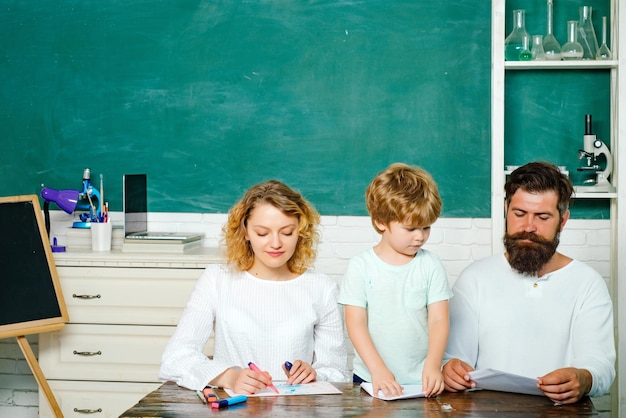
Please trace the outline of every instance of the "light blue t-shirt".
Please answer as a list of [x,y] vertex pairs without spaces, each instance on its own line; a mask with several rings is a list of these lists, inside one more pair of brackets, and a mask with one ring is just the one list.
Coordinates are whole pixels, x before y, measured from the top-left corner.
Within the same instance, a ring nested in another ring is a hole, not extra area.
[[[428,315],[427,306],[432,303],[449,299],[452,295],[444,267],[436,255],[422,248],[410,263],[403,265],[391,265],[382,261],[371,248],[350,260],[342,283],[338,303],[366,308],[367,312],[369,333],[379,354],[388,368],[395,376],[399,384],[421,384],[423,366],[428,348]],[[371,375],[359,355],[355,352],[354,365],[354,373],[363,379],[371,382]]]

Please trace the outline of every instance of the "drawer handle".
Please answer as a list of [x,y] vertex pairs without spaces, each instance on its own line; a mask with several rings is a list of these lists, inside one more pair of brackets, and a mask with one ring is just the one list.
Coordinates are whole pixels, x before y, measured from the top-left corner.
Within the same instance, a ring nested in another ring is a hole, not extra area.
[[101,298],[101,296],[100,294],[94,295],[81,295],[73,294],[72,296],[73,298],[82,299],[92,299]]
[[87,414],[91,414],[103,412],[101,408],[96,409],[98,410],[90,409],[82,409],[74,408],[73,411],[77,413]]
[[101,351],[93,352],[84,352],[86,351],[81,352],[74,350],[73,353],[74,355],[87,356],[92,356],[101,355],[102,353]]

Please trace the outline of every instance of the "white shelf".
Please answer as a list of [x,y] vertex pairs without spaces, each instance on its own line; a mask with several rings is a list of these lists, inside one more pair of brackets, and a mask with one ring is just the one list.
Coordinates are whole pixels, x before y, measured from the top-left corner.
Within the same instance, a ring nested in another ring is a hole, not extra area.
[[610,192],[589,192],[585,193],[575,192],[574,199],[612,199],[617,198],[617,193],[613,192],[609,193]]
[[615,60],[598,61],[600,60],[579,60],[577,61],[505,61],[504,66],[506,70],[574,70],[587,69],[608,69],[617,68],[619,62]]

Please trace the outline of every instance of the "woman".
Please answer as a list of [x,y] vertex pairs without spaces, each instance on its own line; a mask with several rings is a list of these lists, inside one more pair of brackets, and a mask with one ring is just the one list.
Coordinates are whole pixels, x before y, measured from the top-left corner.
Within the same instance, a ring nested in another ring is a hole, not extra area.
[[[318,239],[319,214],[301,195],[281,182],[271,180],[252,187],[231,210],[223,230],[227,265],[209,265],[197,283],[176,330],[164,352],[160,374],[161,379],[174,381],[181,386],[197,390],[209,385],[232,389],[235,393],[252,394],[272,384],[272,377],[279,378],[284,372],[288,384],[308,383],[316,380],[349,381],[346,349],[341,315],[337,303],[338,285],[326,275],[309,270],[315,258],[315,245]],[[211,360],[202,353],[212,331],[215,332],[214,356]],[[268,372],[254,371],[247,365],[252,361]],[[293,364],[289,371],[284,365],[285,361]]]

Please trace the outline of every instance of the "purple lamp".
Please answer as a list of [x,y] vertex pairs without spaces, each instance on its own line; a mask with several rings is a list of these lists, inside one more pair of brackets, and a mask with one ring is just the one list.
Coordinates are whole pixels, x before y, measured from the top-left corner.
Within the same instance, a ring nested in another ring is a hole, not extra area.
[[58,207],[67,213],[72,214],[76,208],[79,198],[79,191],[75,190],[57,190],[45,187],[41,191],[42,198],[47,202],[51,202],[55,203]]

